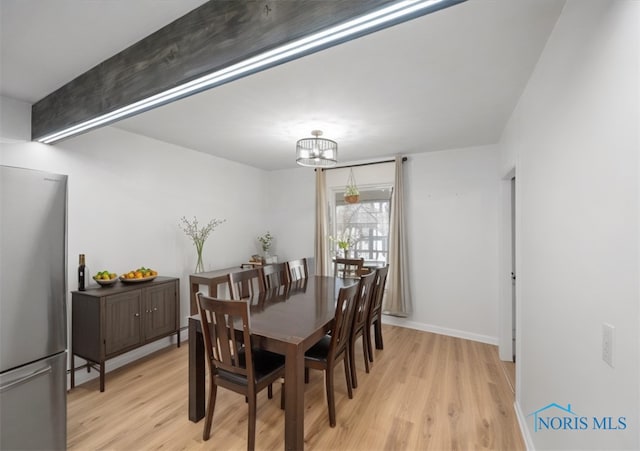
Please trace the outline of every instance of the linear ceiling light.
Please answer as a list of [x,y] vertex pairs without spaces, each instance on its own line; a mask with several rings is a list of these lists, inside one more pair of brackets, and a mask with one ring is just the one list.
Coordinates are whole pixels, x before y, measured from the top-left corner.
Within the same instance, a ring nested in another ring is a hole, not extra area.
[[287,44],[206,75],[100,116],[36,139],[38,142],[49,144],[152,108],[224,83],[275,65],[302,55],[311,53],[315,49],[325,48],[371,29],[382,28],[382,25],[401,21],[398,19],[426,14],[464,1],[466,0],[405,0],[397,3]]

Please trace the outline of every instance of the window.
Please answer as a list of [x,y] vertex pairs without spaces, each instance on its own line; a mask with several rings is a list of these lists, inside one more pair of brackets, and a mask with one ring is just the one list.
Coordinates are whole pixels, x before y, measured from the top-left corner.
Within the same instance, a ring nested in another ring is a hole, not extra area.
[[[392,186],[388,185],[367,188],[359,186],[360,200],[357,204],[349,204],[344,201],[344,190],[334,191],[332,198],[332,205],[330,211],[330,228],[333,237],[342,236],[347,232],[354,238],[354,243],[349,249],[349,257],[362,258],[367,262],[375,262],[386,263],[388,259],[388,246],[390,213]],[[330,242],[331,250],[334,256],[338,251],[337,246],[334,242]]]

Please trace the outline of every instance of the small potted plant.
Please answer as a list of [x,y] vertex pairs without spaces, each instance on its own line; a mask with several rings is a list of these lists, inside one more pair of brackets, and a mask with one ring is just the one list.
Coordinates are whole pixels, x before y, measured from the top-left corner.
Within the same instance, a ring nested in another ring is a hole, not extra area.
[[351,204],[358,203],[359,201],[360,194],[355,181],[355,178],[353,174],[353,170],[350,170],[350,172],[346,187],[345,188],[344,198],[347,203]]
[[270,256],[269,252],[271,248],[274,237],[273,237],[268,230],[264,235],[257,237],[258,241],[260,241],[262,249],[264,253],[264,263],[275,263],[278,257]]

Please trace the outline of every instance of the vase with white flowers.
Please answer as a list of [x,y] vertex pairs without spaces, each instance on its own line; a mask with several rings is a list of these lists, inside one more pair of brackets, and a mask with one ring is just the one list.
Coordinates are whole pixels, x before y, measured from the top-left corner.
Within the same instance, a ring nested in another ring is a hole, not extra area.
[[343,258],[347,258],[349,249],[355,247],[357,243],[359,236],[358,230],[354,228],[351,229],[347,228],[341,233],[339,232],[336,237],[330,236],[329,240],[336,244],[338,248],[336,254],[342,254]]
[[258,240],[261,244],[262,249],[264,253],[264,259],[268,264],[269,256],[269,252],[272,246],[273,241],[274,237],[271,235],[269,231],[268,230],[265,234],[257,237]]
[[212,231],[222,223],[226,222],[226,219],[212,219],[204,226],[200,227],[197,219],[194,215],[192,222],[183,216],[180,221],[179,227],[183,230],[188,237],[192,239],[193,243],[196,248],[197,254],[197,261],[194,273],[204,272],[204,266],[202,257],[203,247],[206,240]]

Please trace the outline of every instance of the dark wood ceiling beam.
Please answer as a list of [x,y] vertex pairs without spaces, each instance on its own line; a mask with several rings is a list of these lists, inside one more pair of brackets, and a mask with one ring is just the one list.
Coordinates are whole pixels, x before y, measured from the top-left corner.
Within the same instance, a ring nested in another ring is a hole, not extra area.
[[372,11],[394,2],[390,0],[332,0],[260,1],[216,0],[206,3],[96,66],[34,104],[32,108],[32,139],[36,139],[113,111],[269,50]]

